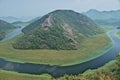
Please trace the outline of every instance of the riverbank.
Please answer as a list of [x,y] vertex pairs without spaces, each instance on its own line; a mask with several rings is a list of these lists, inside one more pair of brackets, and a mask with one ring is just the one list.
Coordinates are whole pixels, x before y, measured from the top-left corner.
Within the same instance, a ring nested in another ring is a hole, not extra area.
[[39,75],[33,75],[21,73],[14,72],[10,71],[0,70],[0,80],[53,80],[51,79],[52,77],[51,76],[47,74]]
[[10,61],[23,63],[26,62],[38,64],[43,64],[56,65],[65,66],[77,64],[81,64],[80,63],[88,61],[98,57],[102,55],[110,49],[111,49],[112,43],[110,39],[107,35],[108,34],[102,34],[98,35],[96,37],[88,38],[83,41],[80,46],[80,49],[76,50],[58,50],[60,51],[56,50],[19,50],[15,49],[12,47],[12,43],[14,42],[17,37],[14,38],[1,43],[0,44],[0,57]]
[[[39,75],[35,75],[20,73],[10,71],[0,70],[0,80],[63,80],[65,76],[61,77],[56,79],[51,76],[48,74]],[[68,75],[65,77],[69,77],[73,76],[77,78],[81,78],[82,80],[82,76],[85,77],[88,75],[91,76],[89,75],[96,74],[97,71],[97,73],[100,72],[98,73],[105,71],[103,72],[107,72],[113,69],[114,69],[115,65],[114,67],[113,64],[114,66],[116,61],[114,60],[108,63],[104,66],[94,70],[88,70],[85,72],[81,74],[77,75]],[[99,76],[101,76],[100,74]],[[71,80],[70,78],[69,80]]]
[[9,33],[13,32],[14,29],[11,29],[5,32],[0,32],[0,41],[6,37],[6,35],[11,34]]

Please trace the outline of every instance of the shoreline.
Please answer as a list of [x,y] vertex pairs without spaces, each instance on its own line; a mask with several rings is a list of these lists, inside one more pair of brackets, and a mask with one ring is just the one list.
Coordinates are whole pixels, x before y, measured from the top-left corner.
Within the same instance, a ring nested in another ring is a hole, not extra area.
[[[113,41],[109,34],[107,34],[111,40],[111,42],[109,42],[109,45],[106,46],[105,47],[99,50],[95,51],[94,53],[92,53],[92,55],[89,55],[86,57],[87,59],[84,58],[84,59],[81,59],[71,63],[68,63],[68,64],[62,64],[62,65],[60,64],[60,65],[48,64],[48,63],[43,63],[43,62],[41,63],[39,62],[30,61],[28,62],[28,61],[25,61],[23,60],[23,61],[22,60],[18,60],[18,59],[11,59],[12,58],[0,57],[2,59],[6,60],[6,61],[16,62],[16,63],[30,63],[30,64],[42,64],[42,65],[50,65],[50,66],[72,66],[72,65],[77,65],[77,64],[80,64],[95,59],[105,54],[107,51],[109,51],[112,47],[113,44],[115,43]],[[93,55],[95,55],[93,56]],[[88,59],[89,58],[89,59]]]

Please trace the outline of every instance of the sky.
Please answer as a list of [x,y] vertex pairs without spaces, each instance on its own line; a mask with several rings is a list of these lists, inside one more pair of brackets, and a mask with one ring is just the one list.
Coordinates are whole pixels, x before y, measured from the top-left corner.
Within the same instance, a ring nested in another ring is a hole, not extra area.
[[59,9],[68,9],[73,10],[77,12],[84,12],[90,9],[96,9],[101,11],[105,11],[116,10],[120,9],[120,0],[0,0],[0,16],[12,16],[16,17],[29,16],[41,16],[46,14],[52,11]]

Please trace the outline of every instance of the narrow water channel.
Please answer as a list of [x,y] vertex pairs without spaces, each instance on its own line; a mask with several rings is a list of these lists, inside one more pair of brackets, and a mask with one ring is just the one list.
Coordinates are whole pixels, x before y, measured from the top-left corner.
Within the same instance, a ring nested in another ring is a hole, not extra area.
[[[120,51],[120,39],[117,37],[115,35],[116,32],[120,30],[115,29],[117,30],[111,30],[113,31],[109,32],[109,35],[112,39],[114,43],[111,49],[108,51],[103,55],[95,59],[85,62],[83,62],[83,63],[70,66],[56,66],[58,65],[52,66],[43,64],[39,64],[25,63],[19,63],[15,62],[7,61],[3,59],[0,59],[0,69],[12,71],[15,71],[21,73],[37,74],[42,74],[46,73],[50,74],[54,77],[59,77],[64,75],[65,74],[78,74],[83,72],[89,69],[97,69],[97,68],[102,66],[106,64],[108,62],[116,58],[116,56]],[[6,37],[7,38],[3,40],[5,40],[10,39]],[[13,37],[15,36],[9,35]]]

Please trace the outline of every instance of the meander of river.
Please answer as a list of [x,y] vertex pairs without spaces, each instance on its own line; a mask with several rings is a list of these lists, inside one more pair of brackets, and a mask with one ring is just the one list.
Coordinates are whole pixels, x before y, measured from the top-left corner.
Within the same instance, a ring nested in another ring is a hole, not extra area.
[[[109,62],[110,61],[115,59],[117,54],[120,52],[120,38],[116,37],[115,34],[115,33],[119,31],[120,30],[115,29],[117,30],[113,30],[108,33],[108,34],[111,38],[113,42],[112,48],[104,54],[101,56],[89,61],[78,64],[73,65],[69,66],[60,66],[54,65],[52,66],[44,64],[39,64],[25,63],[21,63],[8,61],[4,59],[0,59],[0,69],[5,70],[11,71],[15,71],[21,73],[36,74],[40,74],[38,75],[46,73],[50,74],[54,77],[59,77],[64,75],[66,74],[70,75],[68,74],[78,74],[82,73],[87,70],[90,69],[97,69],[97,68],[102,66]],[[5,41],[14,37],[17,35],[19,35],[21,32],[22,28],[19,28],[15,30],[4,38],[1,42]]]

